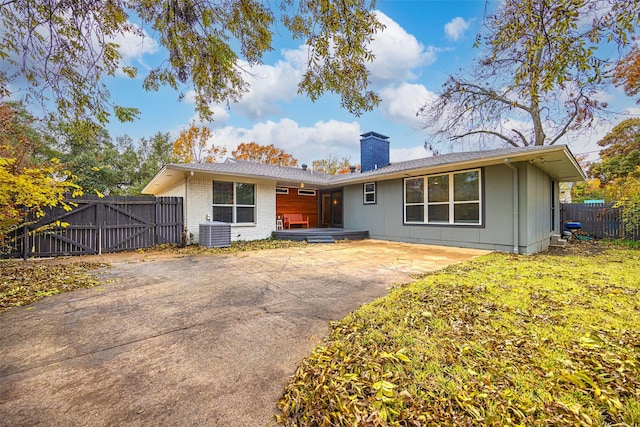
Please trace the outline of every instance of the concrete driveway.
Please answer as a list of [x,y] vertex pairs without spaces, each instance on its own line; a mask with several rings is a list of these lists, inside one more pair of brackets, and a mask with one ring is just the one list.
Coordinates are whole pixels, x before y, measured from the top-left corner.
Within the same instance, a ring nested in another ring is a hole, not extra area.
[[101,275],[110,281],[98,287],[50,297],[28,307],[12,309],[0,315],[0,425],[95,426],[109,425],[182,426],[264,426],[273,424],[276,403],[297,365],[328,332],[328,321],[340,319],[363,304],[386,294],[389,285],[411,281],[411,275],[431,271],[487,252],[483,251],[365,240],[353,242],[222,255],[185,256],[152,254],[115,254],[82,259],[107,261],[114,266]]

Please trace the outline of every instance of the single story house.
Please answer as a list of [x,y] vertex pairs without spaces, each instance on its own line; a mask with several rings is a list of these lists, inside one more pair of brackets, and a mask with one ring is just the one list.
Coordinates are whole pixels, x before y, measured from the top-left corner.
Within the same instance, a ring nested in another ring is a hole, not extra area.
[[202,164],[170,164],[163,167],[142,191],[158,196],[180,196],[184,198],[185,225],[197,243],[199,224],[208,221],[219,221],[231,224],[231,240],[251,240],[269,238],[276,229],[276,220],[285,214],[296,213],[309,218],[310,227],[330,227],[368,231],[370,238],[407,242],[465,247],[530,254],[547,249],[552,241],[561,235],[559,195],[559,182],[584,181],[585,175],[569,149],[564,145],[535,147],[510,148],[454,153],[395,163],[389,163],[389,137],[373,132],[361,134],[361,171],[338,175],[330,175],[303,167],[284,167],[230,159],[222,163]]

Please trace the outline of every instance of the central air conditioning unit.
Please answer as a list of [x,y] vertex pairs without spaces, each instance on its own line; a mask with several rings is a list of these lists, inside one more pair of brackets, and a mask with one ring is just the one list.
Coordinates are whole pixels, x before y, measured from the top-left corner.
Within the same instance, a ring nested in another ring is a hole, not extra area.
[[199,245],[207,248],[216,247],[229,247],[231,244],[231,226],[229,223],[219,222],[207,222],[199,224]]

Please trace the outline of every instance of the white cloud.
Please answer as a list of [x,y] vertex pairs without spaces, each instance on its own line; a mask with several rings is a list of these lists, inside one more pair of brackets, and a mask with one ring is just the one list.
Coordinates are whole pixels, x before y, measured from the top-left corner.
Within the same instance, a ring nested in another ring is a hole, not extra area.
[[[297,96],[297,85],[302,77],[305,57],[307,49],[304,45],[295,50],[284,50],[282,53],[285,60],[278,61],[275,65],[269,65],[263,64],[251,67],[246,64],[241,65],[243,76],[249,85],[249,89],[238,102],[231,104],[229,110],[224,104],[218,104],[211,107],[214,111],[214,120],[216,125],[224,125],[230,117],[230,110],[252,120],[260,120],[269,115],[281,113],[280,101],[290,102]],[[192,89],[186,93],[184,101],[191,104],[195,103],[195,93]]]
[[[381,23],[385,25],[385,30],[377,35],[370,46],[376,58],[369,66],[371,82],[384,97],[388,97],[390,101],[384,101],[389,117],[401,118],[403,122],[416,122],[408,119],[421,104],[422,98],[429,94],[422,86],[416,86],[417,90],[409,104],[401,105],[400,95],[407,97],[409,89],[402,82],[416,78],[413,71],[420,67],[429,65],[436,60],[436,49],[432,47],[425,48],[414,36],[409,34],[394,21],[381,12],[376,12]],[[260,120],[272,115],[281,114],[283,107],[282,102],[290,102],[298,96],[298,85],[306,68],[309,55],[308,46],[302,45],[296,49],[282,50],[282,59],[272,65],[263,64],[249,68],[246,64],[241,65],[246,80],[250,86],[248,92],[244,94],[241,100],[230,106],[231,112],[240,114],[253,121]],[[193,92],[187,94],[187,102],[193,102]],[[399,90],[406,90],[401,95]]]
[[431,92],[424,86],[420,84],[412,84],[404,82],[397,86],[384,88],[381,92],[382,101],[380,107],[380,111],[387,119],[415,127],[419,127],[423,118],[416,116],[417,110],[427,102],[434,102],[438,96],[435,93]]
[[135,26],[137,31],[133,32],[119,33],[108,41],[119,45],[118,51],[122,57],[123,62],[128,65],[135,61],[136,61],[146,68],[150,68],[146,64],[142,58],[146,55],[151,55],[157,52],[159,47],[158,43],[143,29],[141,29],[134,24],[130,24]]
[[446,35],[450,40],[457,41],[463,36],[465,31],[469,28],[472,21],[472,19],[466,21],[461,17],[457,17],[444,25],[444,30]]
[[625,113],[629,115],[630,116],[640,117],[640,107],[629,107],[625,109]]
[[238,111],[251,120],[261,119],[271,114],[280,113],[281,109],[278,102],[283,101],[291,101],[297,94],[297,84],[301,80],[302,70],[289,61],[296,56],[292,53],[285,53],[286,61],[279,61],[274,65],[260,65],[246,69],[245,78],[250,86],[249,90],[238,103],[232,105],[232,109]]
[[294,120],[284,118],[277,122],[269,121],[257,123],[250,129],[227,126],[223,128],[213,129],[213,134],[212,142],[217,146],[226,146],[228,155],[241,143],[254,141],[262,146],[272,144],[297,158],[300,164],[304,163],[311,165],[311,161],[325,158],[331,154],[349,156],[353,159],[359,159],[359,136],[361,132],[358,122],[320,121],[316,122],[312,127],[301,127]]
[[[199,114],[194,114],[187,124],[181,125],[182,128],[188,125],[188,123],[193,122],[200,126],[203,124],[213,129],[215,127],[221,127],[225,126],[228,122],[230,118],[230,114],[228,109],[221,105],[215,105],[211,107],[212,113],[213,111],[213,116],[211,121],[207,123],[203,123],[200,118]],[[189,91],[185,96],[185,102],[190,103],[195,103],[194,99],[195,91]]]
[[369,65],[372,83],[385,83],[390,81],[399,82],[414,79],[413,70],[418,67],[431,65],[436,59],[437,50],[431,46],[427,48],[412,35],[408,33],[398,24],[382,12],[376,11],[378,19],[385,27],[384,31],[380,32],[371,43],[370,47],[375,57],[374,61]]
[[421,158],[430,157],[430,153],[422,146],[415,147],[392,149],[390,149],[390,161],[393,163],[409,160],[412,160]]

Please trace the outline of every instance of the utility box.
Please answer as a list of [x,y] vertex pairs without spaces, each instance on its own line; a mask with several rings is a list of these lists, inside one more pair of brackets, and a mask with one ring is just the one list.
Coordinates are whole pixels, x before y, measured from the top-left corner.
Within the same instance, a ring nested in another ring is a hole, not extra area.
[[208,222],[199,224],[199,245],[209,248],[214,247],[229,247],[231,244],[231,226],[229,223],[219,222]]

